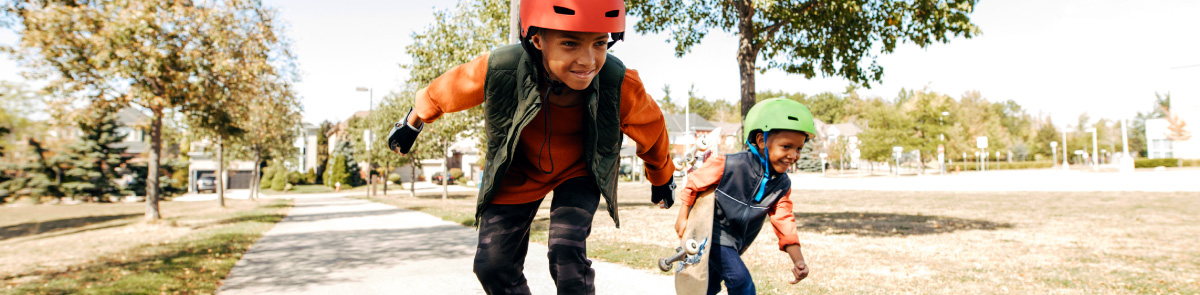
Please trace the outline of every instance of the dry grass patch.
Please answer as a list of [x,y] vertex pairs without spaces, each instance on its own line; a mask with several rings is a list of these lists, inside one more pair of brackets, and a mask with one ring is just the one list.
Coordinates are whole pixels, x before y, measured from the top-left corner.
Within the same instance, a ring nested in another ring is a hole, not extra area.
[[[1065,193],[1022,192],[1018,193],[798,191],[793,193],[799,233],[812,275],[800,285],[788,285],[790,261],[777,247],[773,231],[767,228],[743,257],[763,294],[1200,294],[1200,220],[1200,193],[1087,192]],[[672,228],[678,209],[662,210],[649,203],[649,184],[623,183],[619,185],[621,228],[615,228],[602,201],[597,211],[589,244],[589,257],[654,271],[656,258],[669,254],[678,242]],[[403,198],[396,201],[453,221],[474,216],[474,197],[449,201]],[[546,199],[534,222],[533,241],[545,243],[550,200]]]
[[264,232],[285,216],[290,201],[251,201],[227,200],[227,208],[218,208],[214,202],[162,202],[160,211],[165,219],[149,222],[142,219],[145,203],[119,204],[46,205],[41,206],[0,208],[0,231],[5,236],[0,242],[0,277],[5,282],[0,291],[5,294],[128,293],[157,293],[161,291],[189,293],[211,293],[245,251]]

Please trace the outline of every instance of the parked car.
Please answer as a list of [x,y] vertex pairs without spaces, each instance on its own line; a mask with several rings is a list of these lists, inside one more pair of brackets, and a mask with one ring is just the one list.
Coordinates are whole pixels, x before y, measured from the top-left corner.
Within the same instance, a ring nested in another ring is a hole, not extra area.
[[[442,180],[443,174],[442,172],[437,172],[431,177],[431,182],[435,184],[442,184]],[[453,184],[456,179],[455,179],[452,174],[447,182],[450,184]]]
[[211,191],[215,193],[217,188],[216,185],[216,180],[215,176],[200,176],[197,181],[197,192],[201,193],[205,191]]

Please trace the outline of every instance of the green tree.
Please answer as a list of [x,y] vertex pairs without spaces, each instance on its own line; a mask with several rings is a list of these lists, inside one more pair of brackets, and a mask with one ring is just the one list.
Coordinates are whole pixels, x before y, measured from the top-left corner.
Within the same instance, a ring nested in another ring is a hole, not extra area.
[[[884,69],[876,61],[879,55],[893,52],[898,43],[910,42],[923,48],[934,43],[948,43],[951,37],[971,38],[980,32],[967,16],[973,11],[976,0],[941,0],[919,1],[864,0],[831,2],[821,1],[734,0],[730,1],[703,0],[690,1],[668,0],[631,0],[626,3],[630,14],[642,18],[633,28],[640,33],[671,31],[677,56],[684,55],[712,29],[736,33],[738,37],[737,57],[741,80],[741,117],[755,104],[755,72],[777,69],[811,78],[818,73],[845,78],[852,83],[868,86],[872,81],[881,81]],[[764,67],[756,65],[760,58],[767,63]]]
[[123,193],[116,187],[114,183],[120,176],[116,169],[125,165],[132,157],[122,156],[127,148],[116,145],[124,140],[126,134],[119,134],[117,116],[120,107],[110,102],[94,101],[86,113],[76,118],[81,135],[80,141],[73,145],[69,154],[71,167],[65,171],[66,180],[62,185],[65,190],[72,191],[75,196],[83,196],[88,200],[107,202],[109,196],[119,196]]
[[915,139],[913,133],[915,126],[914,120],[896,106],[881,99],[864,100],[858,108],[858,112],[862,115],[862,119],[868,123],[868,127],[859,136],[862,143],[859,147],[862,159],[878,162],[891,161],[894,146],[900,146],[910,151],[914,146]]
[[[213,95],[222,88],[213,89],[212,73],[222,67],[231,68],[242,66],[237,59],[228,59],[222,55],[213,56],[213,47],[226,48],[223,44],[228,36],[221,34],[246,28],[229,28],[239,23],[221,21],[217,16],[230,7],[235,13],[256,14],[260,12],[235,9],[241,7],[258,5],[258,1],[201,1],[120,0],[47,2],[32,0],[16,0],[4,8],[20,25],[20,50],[9,49],[35,68],[34,76],[53,79],[48,88],[59,92],[84,94],[91,100],[118,100],[148,109],[153,114],[149,131],[151,139],[146,179],[147,219],[159,219],[160,172],[167,169],[162,169],[163,118],[166,113],[178,111],[192,122],[208,120],[223,121],[228,117],[221,97]],[[263,23],[241,23],[251,26],[263,26]],[[220,81],[231,86],[240,81]]]
[[327,167],[330,160],[330,156],[329,149],[330,151],[328,133],[334,128],[334,123],[327,120],[319,123],[319,130],[317,136],[318,149],[317,152],[317,161],[318,165],[316,171],[318,178],[318,183],[326,183],[325,179],[325,175],[327,175]]
[[664,84],[662,89],[664,94],[660,99],[656,100],[660,107],[666,114],[671,115],[681,113],[680,107],[675,104],[672,100],[671,95],[670,85]]
[[[401,66],[411,71],[409,82],[418,87],[424,87],[441,74],[455,66],[465,63],[490,50],[506,43],[508,38],[508,30],[496,29],[509,27],[510,1],[498,0],[461,0],[453,10],[440,10],[434,12],[435,23],[426,30],[412,35],[414,42],[404,49],[412,58],[414,63]],[[484,117],[482,105],[460,112],[446,114],[426,128],[415,144],[413,153],[419,159],[434,158],[444,159],[450,146],[458,140],[473,139],[478,142],[483,136],[479,119]],[[448,194],[444,186],[443,199]],[[448,170],[443,166],[443,172]]]

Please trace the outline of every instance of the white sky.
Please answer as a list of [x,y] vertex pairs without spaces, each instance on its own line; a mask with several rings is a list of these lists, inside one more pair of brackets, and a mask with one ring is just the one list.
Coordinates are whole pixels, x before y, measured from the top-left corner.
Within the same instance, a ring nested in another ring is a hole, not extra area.
[[[972,39],[958,39],[924,49],[902,44],[895,53],[878,59],[885,70],[884,81],[860,92],[868,95],[893,98],[900,88],[926,88],[956,97],[969,90],[978,90],[991,101],[1013,99],[1033,113],[1050,113],[1057,124],[1073,123],[1082,111],[1094,117],[1128,118],[1138,111],[1149,111],[1155,92],[1171,92],[1176,103],[1200,104],[1200,7],[1200,1],[1180,0],[1120,1],[1112,0],[1064,0],[1058,1],[1010,0],[980,2],[971,18],[985,33]],[[378,0],[331,1],[303,0],[266,0],[281,10],[282,18],[291,24],[287,34],[292,38],[304,79],[297,88],[303,97],[304,121],[339,120],[368,107],[368,94],[353,91],[356,86],[374,87],[376,103],[388,90],[397,89],[408,73],[397,65],[409,61],[403,47],[411,43],[411,33],[431,26],[433,8],[453,7],[454,1]],[[675,58],[666,35],[640,35],[632,32],[613,51],[630,67],[638,70],[651,96],[661,97],[663,84],[670,84],[675,97],[682,97],[694,83],[700,95],[712,99],[736,100],[740,92],[735,56],[735,39],[731,33],[714,32],[684,58]],[[780,90],[813,94],[826,91],[842,92],[848,83],[842,79],[820,78],[808,81],[801,76],[772,71],[758,77],[758,90]],[[12,60],[0,59],[0,80],[20,81],[18,70]],[[17,40],[14,34],[0,31],[0,44],[12,44]]]

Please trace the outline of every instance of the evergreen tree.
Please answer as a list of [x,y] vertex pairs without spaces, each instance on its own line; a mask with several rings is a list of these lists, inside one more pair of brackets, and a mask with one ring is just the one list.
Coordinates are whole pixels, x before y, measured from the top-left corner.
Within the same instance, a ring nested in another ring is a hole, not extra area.
[[114,145],[123,141],[126,135],[118,133],[117,114],[119,110],[119,106],[113,104],[96,101],[89,109],[93,111],[77,118],[77,123],[82,134],[80,142],[72,145],[69,160],[72,167],[65,171],[66,180],[62,185],[64,189],[72,192],[74,196],[81,196],[90,201],[94,200],[104,202],[108,201],[107,196],[119,196],[122,192],[114,185],[113,180],[120,178],[116,170],[132,158],[121,155],[127,149],[123,147],[114,147]]
[[798,169],[805,172],[821,172],[821,160],[818,155],[814,150],[814,144],[810,142],[805,145],[801,152],[801,156],[797,162]]

